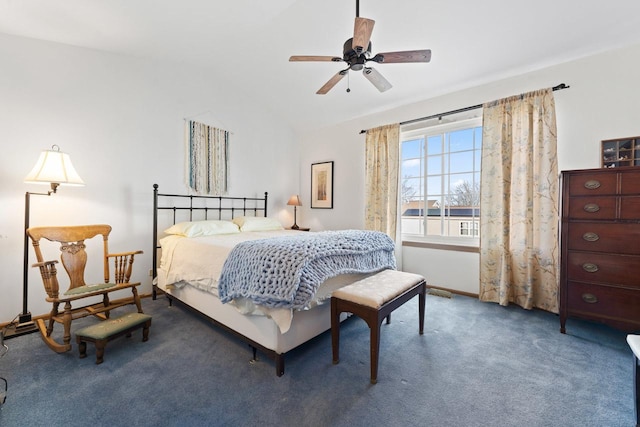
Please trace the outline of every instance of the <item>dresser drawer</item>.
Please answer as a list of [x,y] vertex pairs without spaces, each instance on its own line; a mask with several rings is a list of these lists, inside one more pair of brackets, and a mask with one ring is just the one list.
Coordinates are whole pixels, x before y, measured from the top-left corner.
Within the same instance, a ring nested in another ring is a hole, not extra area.
[[620,218],[624,220],[640,220],[640,196],[625,196],[620,198]]
[[586,252],[568,251],[567,260],[567,276],[569,280],[593,283],[614,284],[623,285],[640,289],[640,282],[639,278],[640,268],[640,256],[636,255],[620,255],[606,254],[594,252]]
[[604,196],[602,197],[570,197],[569,200],[568,217],[574,219],[616,219],[616,197],[612,196]]
[[632,170],[630,171],[625,171],[621,173],[621,194],[640,194],[640,171],[636,170]]
[[567,295],[569,315],[576,315],[588,318],[599,317],[608,320],[615,320],[633,323],[640,325],[640,291],[624,289],[573,282],[568,282],[568,295]]
[[616,194],[617,180],[616,174],[601,172],[591,172],[587,173],[573,174],[568,176],[569,182],[568,184],[570,195],[597,195]]
[[640,255],[640,224],[589,222],[574,222],[568,224],[568,238],[566,243],[569,250],[578,250],[596,252],[605,252]]

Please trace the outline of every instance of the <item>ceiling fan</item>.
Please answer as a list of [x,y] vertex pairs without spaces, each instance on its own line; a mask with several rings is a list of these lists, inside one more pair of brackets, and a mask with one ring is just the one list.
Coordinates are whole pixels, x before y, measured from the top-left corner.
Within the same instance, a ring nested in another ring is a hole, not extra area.
[[335,62],[346,62],[349,67],[338,72],[315,93],[324,95],[335,86],[350,70],[357,71],[362,70],[365,77],[382,93],[393,86],[375,69],[366,65],[370,60],[379,64],[394,63],[429,62],[431,58],[431,49],[378,53],[371,57],[371,36],[375,21],[370,19],[359,17],[359,0],[356,0],[356,15],[354,27],[354,35],[343,44],[343,57],[327,56],[291,56],[288,61],[293,62],[309,61],[316,62],[330,61]]

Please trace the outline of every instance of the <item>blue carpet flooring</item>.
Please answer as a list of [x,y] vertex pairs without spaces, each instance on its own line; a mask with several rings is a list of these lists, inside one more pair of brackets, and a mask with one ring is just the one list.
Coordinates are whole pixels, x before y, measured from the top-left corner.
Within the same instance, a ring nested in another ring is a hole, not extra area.
[[[258,363],[250,363],[251,349],[244,343],[177,305],[169,307],[165,298],[143,300],[143,309],[154,317],[149,342],[142,343],[140,330],[131,338],[120,338],[108,344],[103,365],[96,365],[93,345],[88,345],[88,358],[79,360],[75,342],[72,353],[56,354],[47,348],[37,333],[5,341],[11,349],[0,361],[0,376],[9,379],[8,401],[0,408],[1,427],[27,426],[397,426],[634,426],[632,358],[623,333],[598,324],[569,319],[566,335],[560,334],[558,316],[549,313],[500,306],[457,295],[450,299],[428,295],[424,336],[417,331],[417,297],[393,313],[391,325],[382,325],[378,385],[369,384],[369,327],[355,316],[342,324],[340,363],[332,366],[330,333],[325,333],[287,355],[285,375],[277,378],[272,360],[259,356]],[[84,319],[73,324],[75,330],[96,320]]]

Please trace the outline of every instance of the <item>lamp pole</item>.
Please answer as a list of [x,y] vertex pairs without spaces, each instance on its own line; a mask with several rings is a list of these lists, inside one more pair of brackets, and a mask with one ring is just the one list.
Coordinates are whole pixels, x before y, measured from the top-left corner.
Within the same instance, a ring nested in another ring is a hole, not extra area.
[[54,187],[52,183],[52,190],[46,193],[37,193],[25,192],[25,206],[23,254],[23,300],[22,311],[18,318],[18,323],[12,328],[8,328],[5,334],[5,338],[9,339],[15,337],[31,333],[36,332],[37,328],[32,319],[32,315],[28,310],[28,275],[29,267],[28,263],[29,257],[29,239],[26,232],[30,224],[30,195],[38,195],[49,196],[55,192],[57,185]]

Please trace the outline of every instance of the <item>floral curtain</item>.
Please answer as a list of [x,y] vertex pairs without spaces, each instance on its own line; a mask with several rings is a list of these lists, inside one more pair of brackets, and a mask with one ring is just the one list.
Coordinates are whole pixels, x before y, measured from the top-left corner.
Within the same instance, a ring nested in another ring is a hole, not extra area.
[[228,179],[229,167],[228,156],[229,132],[201,123],[189,120],[185,137],[186,143],[187,175],[186,180],[189,188],[199,194],[225,195],[228,190]]
[[396,240],[398,205],[399,136],[399,124],[392,124],[368,130],[366,134],[365,161],[365,228],[387,233],[394,241]]
[[527,309],[538,308],[558,313],[558,176],[555,108],[552,90],[546,89],[485,104],[483,115],[483,141],[481,179],[480,299],[506,305],[514,303]]

